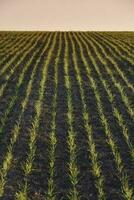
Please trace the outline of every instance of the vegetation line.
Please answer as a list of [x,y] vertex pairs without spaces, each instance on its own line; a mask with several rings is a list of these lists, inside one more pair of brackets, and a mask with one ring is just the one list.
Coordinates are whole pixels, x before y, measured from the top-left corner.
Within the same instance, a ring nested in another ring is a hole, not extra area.
[[[109,52],[112,52],[113,50],[113,57],[118,60],[122,61],[122,59],[126,60],[128,62],[132,65],[133,63],[133,59],[128,56],[127,56],[120,51],[117,47],[115,44],[115,46],[111,44],[110,43],[105,37],[106,36],[100,35],[102,34],[98,35],[94,34],[95,40],[100,40],[101,39],[102,40],[102,44],[108,48]],[[112,44],[112,41],[111,42]]]
[[22,118],[28,102],[29,101],[29,97],[33,88],[33,86],[34,78],[35,78],[38,67],[40,61],[40,57],[43,55],[45,50],[47,49],[50,42],[49,39],[45,47],[41,53],[39,58],[37,59],[33,68],[33,70],[29,81],[28,84],[25,94],[24,99],[20,102],[21,108],[20,113],[18,119],[15,124],[12,130],[11,131],[11,136],[10,143],[7,148],[7,151],[5,155],[1,166],[0,167],[0,197],[2,197],[4,193],[4,188],[7,180],[7,176],[8,172],[10,169],[13,159],[13,152],[14,146],[20,134],[20,127]]
[[[22,46],[20,51],[18,51],[18,53],[14,55],[10,61],[6,63],[0,71],[0,76],[2,76],[5,72],[11,65],[16,59],[17,58],[20,53],[21,55],[21,51],[23,54],[23,59],[26,55],[27,53],[28,55],[27,51],[28,53],[30,49],[28,48],[31,47],[31,48],[36,47],[34,46],[38,43],[36,42],[35,43],[33,46],[33,40],[34,42],[36,38],[37,40],[36,41],[38,41],[38,38],[39,39],[37,35],[36,36],[32,38],[32,40],[28,43],[26,43],[25,47],[24,45],[22,49]],[[22,57],[18,62],[20,63],[22,61]],[[22,41],[25,42],[25,41],[26,40]],[[41,38],[41,35],[40,36]]]
[[[41,50],[42,49],[36,49],[38,50],[34,51],[33,55],[31,57],[22,70],[22,71],[18,79],[18,82],[16,84],[16,88],[14,94],[12,94],[10,101],[7,107],[0,120],[0,138],[2,135],[3,131],[6,124],[6,122],[8,118],[8,116],[14,105],[18,97],[19,91],[21,87],[21,86],[23,83],[24,78],[26,73],[30,67],[32,63],[34,58],[35,58],[35,56],[39,55],[39,54]],[[40,38],[39,36],[38,41]]]
[[[20,54],[24,48],[25,51],[25,46],[27,46],[30,41],[35,41],[32,39],[36,39],[37,37],[36,33],[35,35],[29,35],[25,37],[23,35],[22,38],[18,38],[18,39],[16,38],[15,44],[9,45],[10,48],[6,49],[8,50],[2,49],[2,52],[0,54],[2,57],[0,61],[0,71],[3,70],[4,66],[5,68],[5,63],[8,63],[8,66],[6,70],[10,68],[12,65],[11,66],[12,61],[14,62],[17,57],[18,59],[18,56],[22,54]],[[13,55],[14,55],[15,53],[15,56],[10,56]],[[4,73],[6,72],[5,70]]]
[[16,44],[17,40],[19,43],[19,40],[25,38],[25,35],[27,34],[21,34],[16,37],[14,37],[14,41],[10,35],[10,37],[8,36],[4,38],[3,39],[0,35],[0,54],[2,54],[4,50],[10,48],[14,48],[12,47]]
[[79,171],[77,164],[77,153],[76,138],[76,134],[73,127],[73,106],[72,102],[71,85],[71,81],[69,75],[69,49],[67,37],[67,33],[64,33],[65,43],[64,60],[65,81],[65,83],[67,94],[67,103],[68,109],[67,113],[68,131],[68,136],[67,140],[69,152],[69,161],[68,165],[69,171],[69,175],[71,186],[68,196],[68,199],[71,200],[79,200],[80,198],[80,196],[77,187],[78,183],[78,179]]
[[[121,68],[117,61],[115,60],[114,56],[116,47],[114,47],[114,51],[109,47],[112,46],[113,47],[111,42],[106,41],[103,36],[102,38],[101,36],[101,39],[102,43],[104,39],[105,43],[105,44],[109,51],[110,51],[111,55],[107,55],[107,56],[109,59],[111,63],[114,67],[120,76],[127,86],[129,88],[133,91],[131,92],[134,92],[134,87],[126,77],[125,73]],[[119,53],[121,54],[120,51]]]
[[93,88],[96,99],[97,107],[98,111],[101,121],[103,128],[104,128],[107,139],[107,141],[112,151],[115,161],[119,175],[119,177],[121,184],[122,194],[124,199],[128,200],[132,200],[134,196],[133,195],[133,189],[130,185],[129,183],[129,179],[124,167],[123,161],[122,161],[120,153],[118,149],[115,141],[111,130],[109,124],[109,123],[104,113],[103,104],[102,104],[100,92],[99,93],[98,87],[91,73],[90,68],[86,59],[84,55],[83,49],[80,42],[78,40],[78,44],[80,49],[80,55],[85,67],[89,81],[89,86],[91,86]]
[[[109,83],[108,85],[107,79],[104,79],[100,70],[99,66],[98,66],[96,61],[92,55],[89,48],[87,44],[88,40],[86,43],[85,41],[80,35],[79,38],[77,33],[77,36],[80,42],[81,40],[84,45],[84,48],[86,48],[87,53],[89,57],[92,62],[93,66],[95,70],[98,75],[98,77],[100,81],[104,87],[106,92],[108,96],[108,98],[111,104],[112,110],[113,115],[114,115],[118,122],[120,127],[121,127],[122,131],[122,133],[128,146],[129,147],[132,160],[134,163],[134,148],[130,140],[129,133],[127,126],[126,126],[122,115],[119,111],[116,105],[115,107],[114,104],[115,97],[111,89]],[[93,49],[95,50],[97,56],[98,58],[98,52],[96,48],[95,47],[94,45]]]
[[55,169],[56,151],[57,142],[56,133],[56,112],[57,102],[58,78],[58,66],[60,59],[60,57],[62,49],[62,33],[58,33],[60,34],[58,50],[57,55],[55,59],[54,70],[54,80],[55,84],[54,93],[52,101],[52,113],[51,130],[49,139],[50,144],[49,149],[49,172],[48,185],[48,189],[45,196],[46,196],[45,200],[56,200],[56,190],[55,192],[56,186],[54,180],[55,173]]
[[133,97],[134,91],[134,32],[126,32],[64,31],[0,31],[0,151],[0,199],[31,200],[95,200],[93,199],[104,200],[111,199],[134,200],[134,141],[133,137],[134,107]]
[[52,54],[54,50],[56,43],[57,33],[55,33],[51,48],[49,50],[47,58],[45,61],[42,72],[42,77],[40,81],[39,91],[38,98],[35,103],[34,107],[35,111],[35,115],[34,116],[31,124],[32,124],[31,128],[29,132],[29,151],[27,155],[27,157],[22,167],[24,172],[24,183],[22,184],[20,189],[16,192],[16,196],[15,194],[17,200],[27,200],[28,198],[28,178],[31,173],[33,169],[33,164],[36,152],[36,142],[38,134],[38,130],[39,126],[41,112],[43,104],[43,101],[45,89],[46,85],[45,86],[48,69],[49,64],[51,60]]
[[[5,42],[2,40],[1,39],[2,46],[0,43],[0,55],[4,55],[3,59],[4,58],[7,56],[9,56],[4,54],[7,52],[12,52],[15,47],[16,49],[18,44],[21,45],[21,43],[25,41],[27,38],[31,38],[33,34],[31,35],[30,33],[29,35],[25,34],[22,34],[18,36],[13,39],[11,38],[13,37],[9,37]],[[19,46],[18,47],[19,49]]]
[[86,104],[84,90],[82,84],[82,80],[78,64],[76,50],[75,44],[71,36],[69,34],[71,42],[73,51],[72,49],[73,61],[75,70],[80,92],[82,103],[82,114],[83,116],[85,129],[87,134],[88,144],[89,158],[91,159],[92,165],[92,172],[95,178],[95,184],[98,194],[98,198],[99,200],[103,200],[106,199],[105,193],[104,190],[104,178],[102,174],[101,167],[99,163],[99,156],[97,151],[96,150],[95,141],[94,143],[93,134],[93,129],[90,118],[90,114],[88,112],[88,108]]
[[[21,63],[32,50],[35,46],[36,45],[38,40],[34,43],[36,44],[34,46],[33,43],[34,38],[30,41],[32,42],[27,43],[29,44],[25,46],[25,50],[26,50],[24,54],[24,50],[23,52],[24,49],[22,50],[23,56],[19,59],[13,69],[12,67],[9,71],[9,72],[6,73],[5,76],[6,81],[0,86],[0,97],[1,99],[3,95],[6,87],[8,84],[8,82],[10,79],[14,74],[16,70],[17,70]],[[4,76],[5,70],[9,69],[10,67],[13,63],[14,59],[13,58],[8,62],[7,62],[1,71],[1,76]],[[16,58],[19,56],[17,55],[15,58]]]
[[[131,105],[131,103],[128,96],[126,95],[124,86],[122,85],[121,84],[118,79],[114,77],[112,69],[109,66],[108,68],[108,64],[106,60],[107,56],[106,52],[105,51],[101,45],[95,40],[91,38],[90,40],[85,37],[83,38],[91,45],[94,50],[95,54],[96,54],[100,61],[104,66],[107,73],[111,79],[115,87],[116,87],[120,94],[123,102],[126,107],[131,118],[133,119],[134,115],[134,111]],[[101,49],[104,56],[103,57],[95,46],[95,44]]]
[[[114,49],[116,47],[117,52],[122,52],[124,58],[125,57],[131,59],[128,61],[133,62],[130,64],[134,63],[134,56],[132,52],[131,53],[131,48],[127,47],[129,46],[127,45],[123,42],[121,42],[113,37],[114,36],[108,35],[108,37],[106,33],[104,37],[106,40],[106,41],[111,42],[112,46],[114,46]],[[124,54],[125,52],[126,54],[127,55]]]

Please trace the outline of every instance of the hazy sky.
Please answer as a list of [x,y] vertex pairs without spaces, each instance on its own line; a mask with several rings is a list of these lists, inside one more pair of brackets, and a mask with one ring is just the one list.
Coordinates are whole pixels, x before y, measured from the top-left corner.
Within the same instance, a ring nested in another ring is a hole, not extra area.
[[0,0],[0,30],[134,30],[134,0]]

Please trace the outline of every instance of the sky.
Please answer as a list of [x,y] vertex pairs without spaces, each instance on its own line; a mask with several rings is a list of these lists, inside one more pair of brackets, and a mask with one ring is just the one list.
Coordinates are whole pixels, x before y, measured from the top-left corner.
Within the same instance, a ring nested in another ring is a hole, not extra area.
[[0,30],[44,30],[53,31],[58,30],[65,31],[69,30],[98,31],[134,31],[134,0],[0,0]]

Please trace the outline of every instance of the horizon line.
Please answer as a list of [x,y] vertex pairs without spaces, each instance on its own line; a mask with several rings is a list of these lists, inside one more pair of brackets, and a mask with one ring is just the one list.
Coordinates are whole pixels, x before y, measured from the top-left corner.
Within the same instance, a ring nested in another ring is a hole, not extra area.
[[8,32],[6,31],[11,32],[20,32],[18,31],[25,32],[35,32],[33,31],[38,32],[134,32],[134,30],[72,30],[74,29],[70,30],[57,30],[59,29],[55,30],[40,30],[36,29],[38,30],[32,29],[34,30],[29,29],[31,30],[17,29],[18,30],[14,29],[4,29],[6,30],[2,29],[4,30],[0,30],[0,32]]

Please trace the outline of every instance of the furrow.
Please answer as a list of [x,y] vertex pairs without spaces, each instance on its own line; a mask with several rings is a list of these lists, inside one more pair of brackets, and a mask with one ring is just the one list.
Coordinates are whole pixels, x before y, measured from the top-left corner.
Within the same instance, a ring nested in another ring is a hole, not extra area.
[[16,192],[16,196],[15,194],[17,200],[21,200],[28,199],[28,178],[30,175],[33,169],[33,163],[36,152],[36,142],[38,133],[40,117],[41,113],[43,99],[44,97],[45,85],[48,68],[51,58],[56,42],[57,34],[56,32],[53,41],[52,46],[49,50],[47,58],[44,64],[44,65],[42,73],[42,78],[40,82],[40,86],[38,96],[38,98],[35,103],[34,107],[35,111],[35,115],[31,123],[32,124],[31,128],[29,132],[29,151],[26,159],[22,166],[24,173],[24,183],[22,183],[21,188]]
[[133,189],[130,184],[129,182],[129,178],[124,167],[124,165],[119,151],[114,138],[113,135],[113,134],[110,128],[109,123],[104,113],[103,105],[101,99],[101,95],[98,89],[98,87],[91,73],[90,68],[86,59],[83,52],[83,48],[81,46],[80,42],[78,42],[80,49],[80,55],[86,69],[87,75],[89,80],[89,84],[93,89],[95,94],[97,105],[98,111],[103,128],[104,128],[107,139],[107,141],[111,149],[112,153],[114,157],[118,172],[121,185],[121,187],[123,199],[130,200],[134,199],[133,198]]

